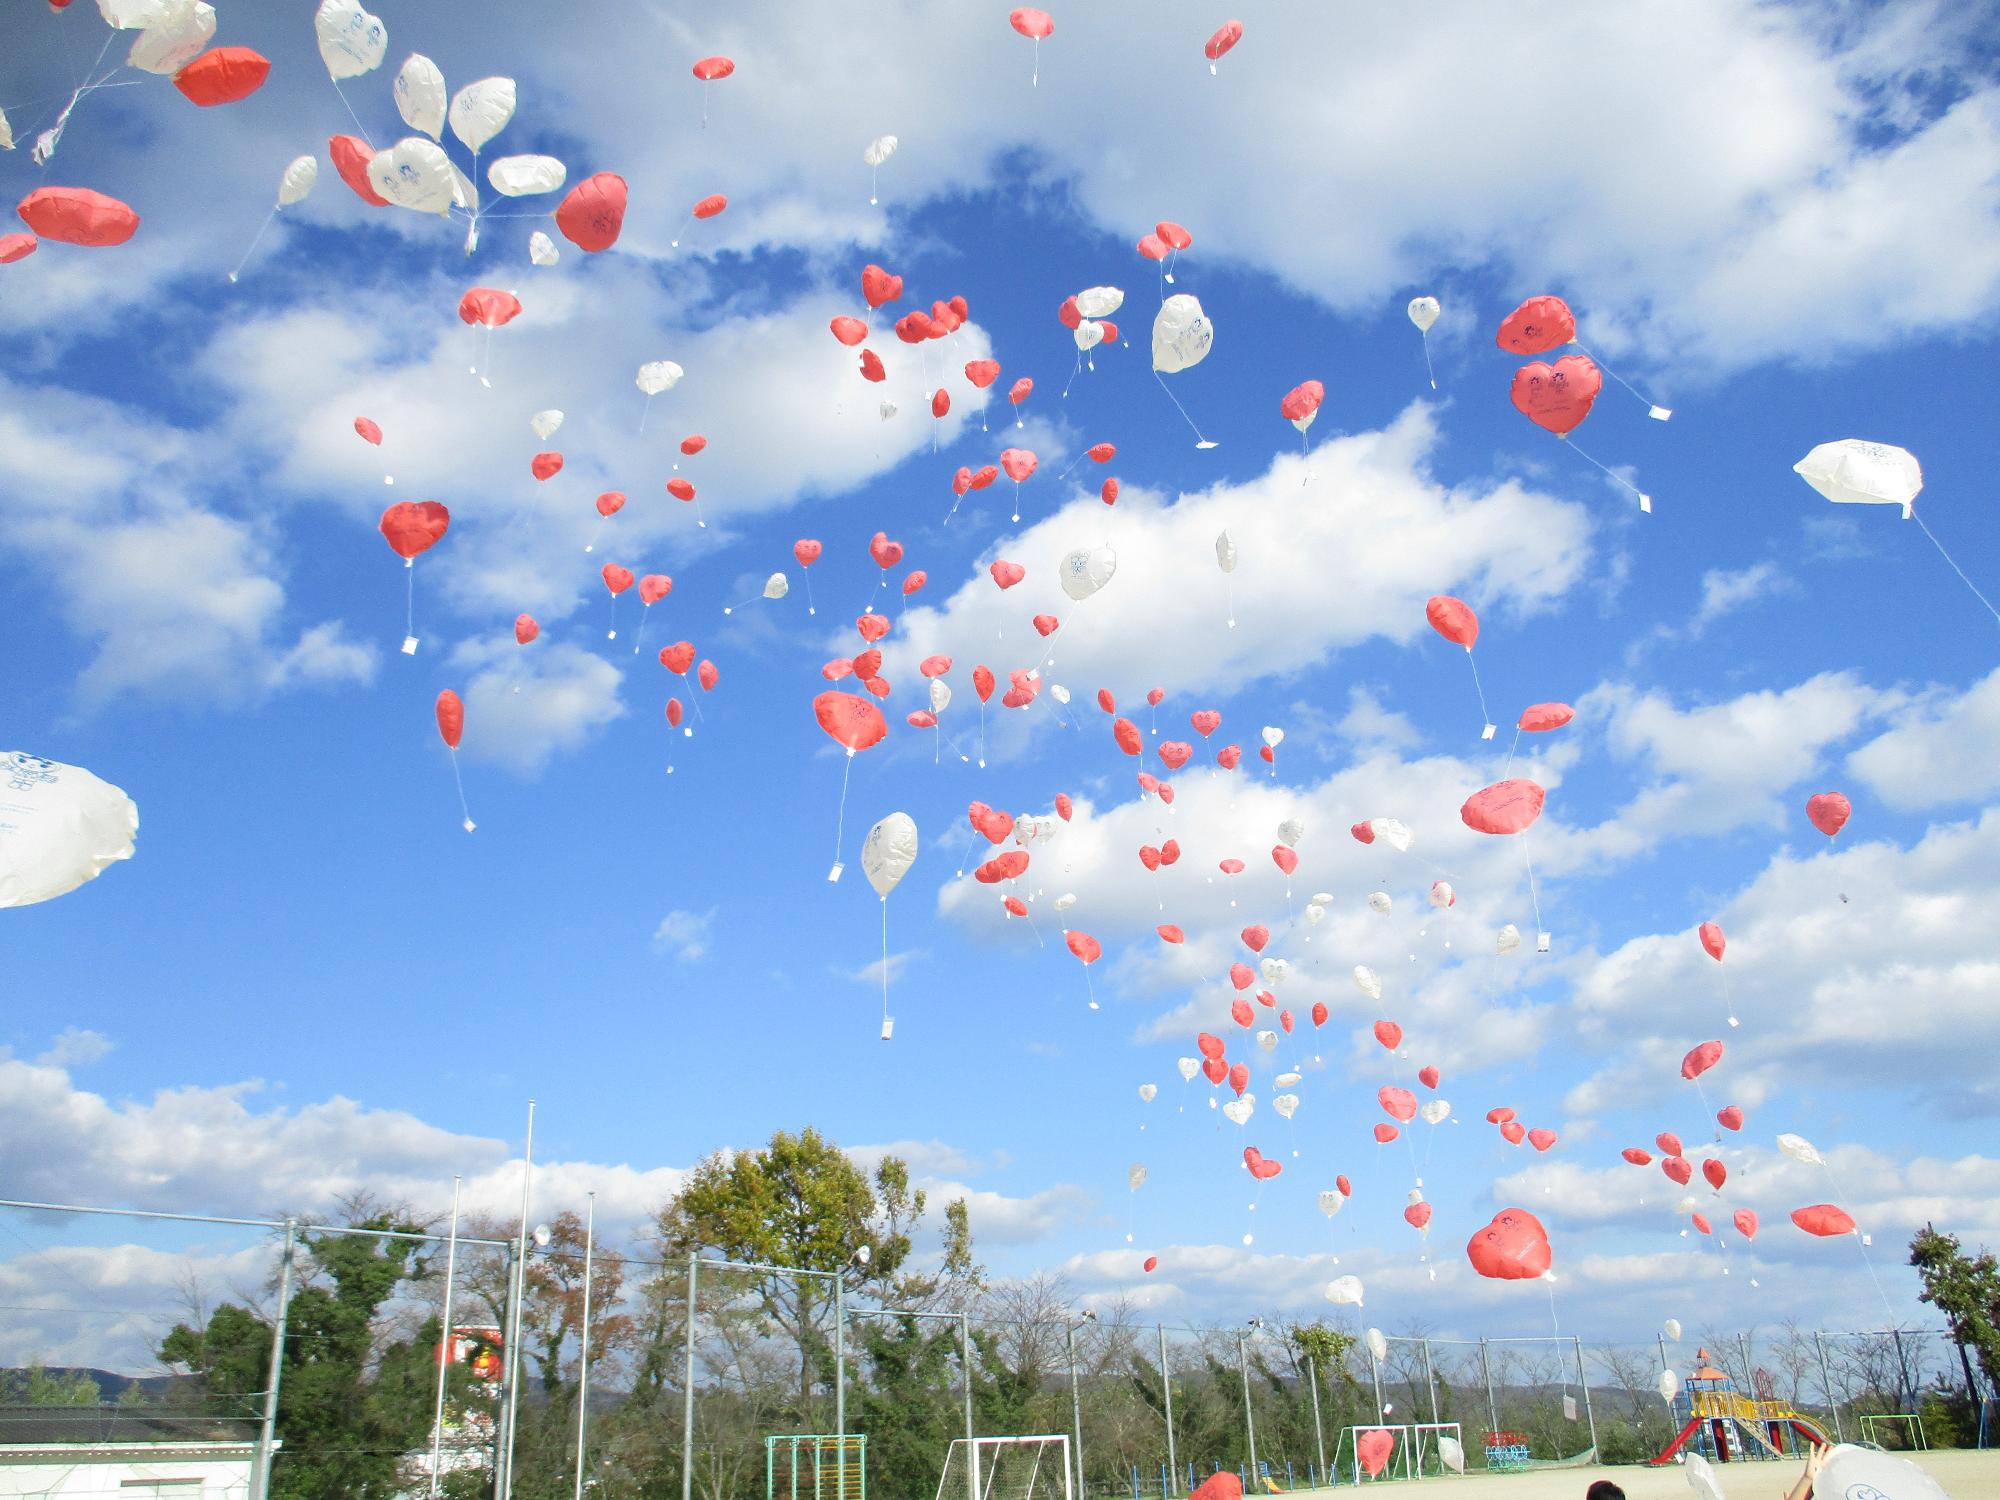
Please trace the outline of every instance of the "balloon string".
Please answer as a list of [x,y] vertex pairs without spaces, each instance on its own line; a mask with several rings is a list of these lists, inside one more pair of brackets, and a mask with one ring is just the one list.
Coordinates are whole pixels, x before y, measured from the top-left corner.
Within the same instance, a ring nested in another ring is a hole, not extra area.
[[1429,378],[1430,386],[1433,391],[1437,390],[1437,385],[1428,344],[1427,331],[1420,329],[1420,338],[1423,345],[1426,362],[1427,375]]
[[451,749],[451,761],[460,801],[464,828],[468,833],[473,832],[477,826],[470,817],[460,773],[456,749],[455,747]]
[[1510,747],[1505,767],[1503,771],[1503,779],[1511,773],[1511,764],[1517,750],[1522,732],[1517,722],[1516,733]]
[[1530,888],[1532,906],[1536,921],[1538,949],[1543,929],[1543,921],[1539,906],[1538,894],[1529,849],[1527,832],[1523,829],[1522,838],[1523,856]]
[[833,869],[837,873],[841,867],[841,852],[844,841],[844,811],[848,788],[848,782],[852,767],[855,752],[850,748],[847,752],[844,769],[837,824],[835,857]]
[[[1897,1316],[1891,1306],[1875,1268],[1863,1230],[1858,1222],[1852,1234],[1884,1309],[1887,1322],[1893,1329],[1898,1323]],[[1837,1198],[1851,1201],[1844,1182],[1834,1170],[1831,1160],[1822,1155],[1821,1165],[1833,1187]]]
[[348,100],[337,79],[332,81],[336,91],[365,144],[373,149],[372,139]]
[[801,574],[805,584],[808,597],[809,616],[816,615],[816,606],[813,599],[809,569],[802,565]]
[[1475,659],[1472,648],[1466,647],[1466,653],[1472,672],[1481,712],[1482,726],[1490,730],[1492,722],[1484,697]]
[[414,558],[406,559],[406,637],[415,640],[413,619],[414,573]]
[[696,684],[690,681],[686,673],[681,673],[684,684],[684,690],[689,694],[689,700],[697,721],[703,721],[703,717],[700,707],[700,696]]
[[2000,613],[1964,572],[1931,532],[1919,514],[1912,507],[1909,514],[1947,563],[1983,606],[2000,622]]
[[642,647],[644,634],[650,615],[650,604],[642,607],[641,626],[635,637],[634,654],[638,654]]
[[881,923],[882,947],[881,979],[883,1002],[883,1017],[885,1029],[889,1020],[889,982],[886,909],[886,895],[880,901],[882,916]]
[[1642,491],[1604,464],[1587,453],[1568,439],[1567,435],[1559,435],[1563,441],[1568,442],[1570,449],[1599,469],[1616,484],[1633,494],[1639,499],[1642,512],[1651,513],[1651,497]]
[[1161,388],[1195,433],[1200,443],[1207,446],[1209,441],[1165,382],[1159,371],[1155,369],[1155,377]]
[[275,217],[277,210],[275,206],[268,214],[255,233],[238,264],[228,275],[227,280],[233,284],[237,282],[240,274]]
[[1587,350],[1579,340],[1571,339],[1572,343],[1604,373],[1636,399],[1648,406],[1650,414],[1663,422],[1671,416],[1670,409],[1662,407],[1641,393],[1610,368],[1596,355]]

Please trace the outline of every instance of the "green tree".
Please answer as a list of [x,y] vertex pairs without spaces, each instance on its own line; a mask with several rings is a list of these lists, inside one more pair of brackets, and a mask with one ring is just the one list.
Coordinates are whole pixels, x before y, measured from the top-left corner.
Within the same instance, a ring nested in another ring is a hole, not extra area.
[[1976,1388],[1968,1346],[1976,1352],[1989,1384],[2000,1391],[2000,1267],[1992,1254],[1966,1255],[1957,1236],[1937,1231],[1928,1223],[1911,1239],[1909,1264],[1918,1269],[1924,1287],[1919,1299],[1937,1307],[1945,1316],[1961,1359],[1967,1402],[1977,1401]]
[[163,1340],[157,1355],[164,1364],[186,1373],[194,1380],[199,1400],[206,1411],[219,1416],[242,1416],[256,1412],[255,1397],[266,1389],[271,1333],[268,1323],[247,1309],[226,1302],[216,1310],[202,1328],[178,1323]]
[[[657,1218],[661,1247],[672,1261],[695,1255],[816,1272],[815,1277],[752,1272],[749,1286],[765,1314],[797,1344],[799,1418],[807,1414],[816,1377],[831,1374],[824,1324],[835,1293],[829,1275],[848,1274],[850,1287],[894,1306],[922,1310],[952,1292],[967,1293],[980,1285],[965,1206],[961,1200],[947,1205],[944,1250],[936,1272],[919,1272],[911,1266],[912,1232],[926,1209],[926,1194],[912,1188],[907,1162],[886,1156],[871,1174],[809,1126],[795,1135],[780,1130],[762,1151],[712,1155],[699,1164]],[[671,1267],[649,1285],[652,1329],[667,1325],[659,1304],[684,1296],[682,1275]],[[662,1350],[655,1346],[641,1366],[641,1383],[663,1383]]]
[[7,1372],[4,1384],[6,1401],[40,1407],[65,1406],[95,1406],[101,1401],[101,1389],[88,1373],[78,1370],[51,1372],[40,1359],[33,1359],[24,1371]]

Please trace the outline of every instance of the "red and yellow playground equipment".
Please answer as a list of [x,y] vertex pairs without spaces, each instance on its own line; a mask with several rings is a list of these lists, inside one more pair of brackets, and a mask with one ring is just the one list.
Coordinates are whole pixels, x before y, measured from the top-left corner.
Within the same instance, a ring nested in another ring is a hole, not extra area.
[[1777,1459],[1803,1451],[1802,1442],[1824,1447],[1832,1441],[1812,1419],[1792,1409],[1789,1402],[1772,1399],[1768,1378],[1758,1370],[1756,1399],[1740,1393],[1729,1376],[1712,1365],[1707,1349],[1697,1349],[1697,1369],[1685,1380],[1682,1392],[1673,1403],[1675,1419],[1683,1424],[1674,1439],[1650,1463],[1655,1466],[1667,1464],[1686,1448],[1718,1463],[1742,1459]]

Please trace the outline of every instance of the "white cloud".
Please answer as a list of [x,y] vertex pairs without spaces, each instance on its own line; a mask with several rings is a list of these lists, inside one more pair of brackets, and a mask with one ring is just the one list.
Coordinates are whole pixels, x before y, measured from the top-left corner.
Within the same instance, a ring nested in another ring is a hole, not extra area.
[[895,984],[911,962],[922,955],[923,950],[908,950],[889,954],[886,959],[877,959],[848,974],[851,979],[865,984],[878,986],[883,983],[886,972],[888,983]]
[[49,1048],[33,1060],[38,1067],[65,1068],[85,1066],[100,1060],[113,1050],[114,1043],[102,1033],[85,1028],[67,1027],[56,1038]]
[[509,633],[506,637],[468,640],[454,648],[449,659],[453,668],[471,675],[461,694],[466,712],[462,752],[466,757],[500,763],[526,775],[538,771],[552,756],[577,749],[626,711],[617,698],[624,674],[616,665],[575,645],[543,638],[519,647]]
[[1932,808],[1989,797],[2000,788],[2000,759],[1992,751],[2000,736],[2000,670],[1996,670],[1961,694],[1938,693],[1910,706],[1890,729],[1850,754],[1845,765],[1889,805],[1902,809]]
[[714,923],[720,908],[712,907],[704,912],[678,909],[668,912],[655,930],[652,941],[656,952],[672,953],[681,962],[697,962],[709,953]]

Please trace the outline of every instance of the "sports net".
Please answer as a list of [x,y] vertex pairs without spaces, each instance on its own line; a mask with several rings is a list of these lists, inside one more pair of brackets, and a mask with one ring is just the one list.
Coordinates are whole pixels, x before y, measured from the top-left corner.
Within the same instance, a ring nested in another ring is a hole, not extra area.
[[954,1439],[949,1448],[936,1500],[1073,1500],[1069,1440],[1065,1434]]

